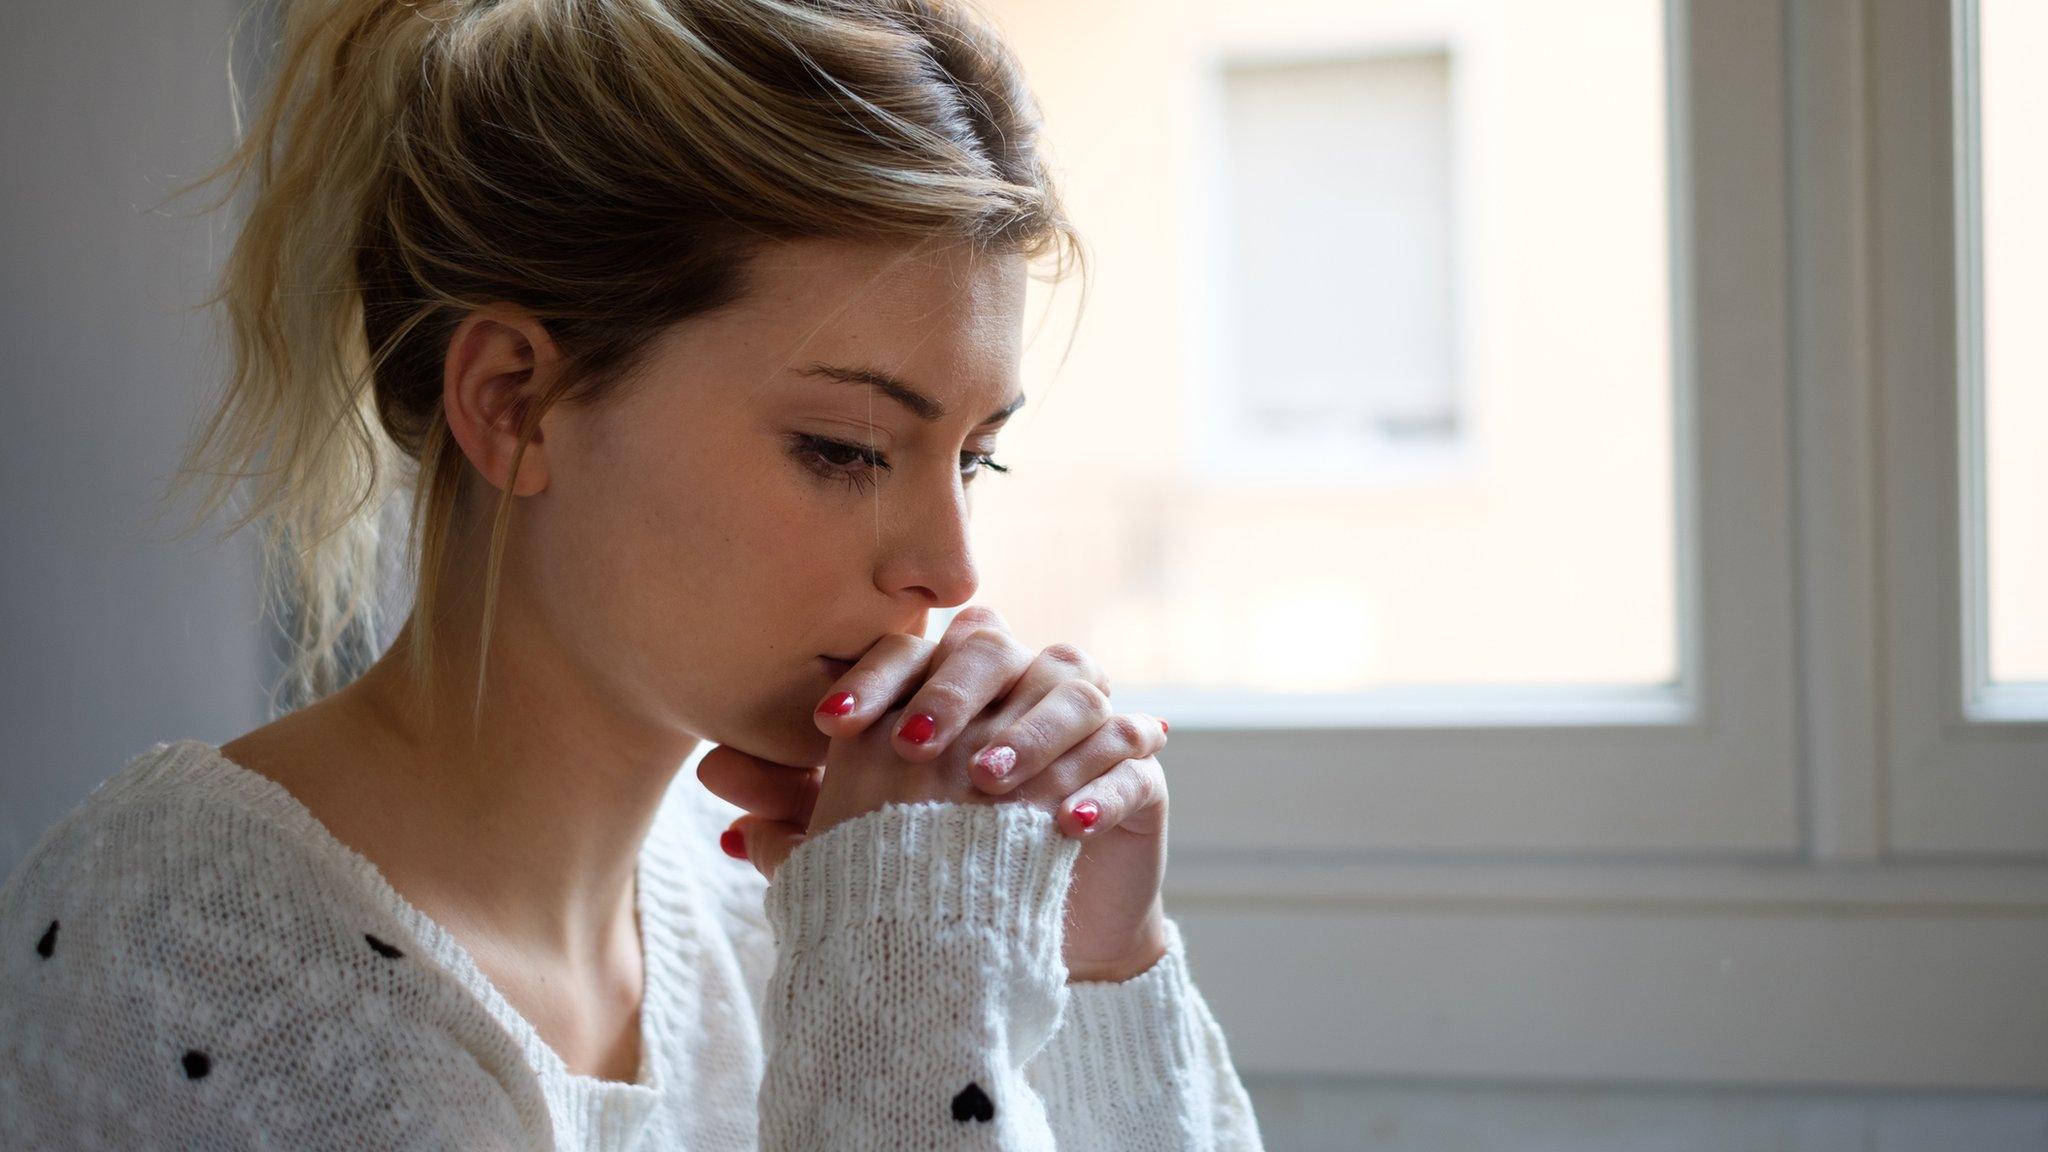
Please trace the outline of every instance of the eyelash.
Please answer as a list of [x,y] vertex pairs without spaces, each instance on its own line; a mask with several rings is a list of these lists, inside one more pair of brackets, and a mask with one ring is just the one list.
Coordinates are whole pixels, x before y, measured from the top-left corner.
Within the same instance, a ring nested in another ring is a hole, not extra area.
[[[794,455],[808,468],[822,478],[842,483],[851,489],[864,491],[875,483],[875,470],[888,471],[892,466],[883,455],[868,448],[834,439],[801,433],[791,434]],[[962,452],[962,461],[976,463],[974,471],[963,473],[969,483],[984,468],[1003,474],[1011,470],[986,453]],[[853,456],[852,460],[831,458],[835,453]]]

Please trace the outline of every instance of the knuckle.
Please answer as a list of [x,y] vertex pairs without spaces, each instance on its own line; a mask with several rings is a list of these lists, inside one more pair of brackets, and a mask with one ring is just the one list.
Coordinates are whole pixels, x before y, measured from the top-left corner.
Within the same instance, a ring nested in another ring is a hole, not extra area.
[[921,711],[938,718],[959,716],[968,712],[972,702],[964,687],[952,680],[932,680],[918,690],[915,699],[907,711],[912,713]]
[[1008,631],[990,634],[1000,640],[1000,650],[1004,660],[1016,670],[1021,670],[1030,664],[1034,655],[1033,651]]
[[1108,717],[1110,710],[1110,698],[1098,687],[1088,680],[1070,680],[1063,682],[1061,686],[1063,690],[1079,699],[1088,715],[1099,717]]
[[1141,779],[1143,786],[1143,793],[1154,803],[1163,803],[1167,797],[1168,786],[1163,767],[1156,758],[1149,757],[1136,763],[1141,767]]
[[1048,645],[1041,650],[1040,658],[1048,662],[1062,664],[1077,668],[1086,668],[1090,660],[1083,651],[1073,644],[1061,641]]
[[1049,730],[1050,722],[1041,715],[1028,714],[1013,722],[1004,732],[988,742],[1007,744],[1017,750],[1020,765],[1034,756],[1043,754],[1052,744],[1054,733]]
[[965,652],[970,650],[981,653],[992,663],[1000,663],[1016,644],[1006,633],[995,631],[984,630],[973,632],[961,641],[960,650]]
[[1129,747],[1143,747],[1146,739],[1144,727],[1129,713],[1119,713],[1111,717],[1105,724],[1105,728],[1115,740]]
[[949,624],[949,631],[954,628],[966,628],[989,629],[1007,632],[1007,624],[999,613],[994,609],[985,605],[976,604],[964,607],[955,614]]

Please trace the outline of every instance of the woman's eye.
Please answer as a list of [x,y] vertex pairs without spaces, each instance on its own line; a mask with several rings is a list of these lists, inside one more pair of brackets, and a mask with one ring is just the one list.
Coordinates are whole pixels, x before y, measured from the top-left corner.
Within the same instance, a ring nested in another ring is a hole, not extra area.
[[885,456],[869,448],[824,437],[795,433],[790,436],[792,455],[809,470],[824,480],[842,483],[850,488],[863,490],[872,485],[877,471],[885,471],[891,467]]
[[[893,468],[886,456],[870,448],[825,437],[797,433],[790,436],[792,454],[808,469],[823,479],[844,484],[851,489],[864,491],[875,483],[878,474]],[[970,482],[984,467],[997,472],[1010,471],[987,453],[963,452],[960,456],[964,481]]]
[[970,480],[984,468],[1000,473],[1007,473],[1010,469],[996,461],[992,455],[981,453],[962,453],[963,463],[971,463],[976,466],[971,469],[963,469],[963,475]]

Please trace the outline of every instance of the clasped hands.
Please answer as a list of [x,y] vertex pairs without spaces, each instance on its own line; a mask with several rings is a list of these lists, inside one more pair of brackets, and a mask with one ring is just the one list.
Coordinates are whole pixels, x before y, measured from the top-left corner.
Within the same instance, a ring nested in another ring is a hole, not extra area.
[[1156,754],[1167,740],[1167,725],[1159,717],[1112,711],[1106,677],[1081,649],[1059,642],[1034,653],[1015,640],[996,611],[972,605],[955,615],[939,642],[899,632],[878,640],[828,691],[813,719],[831,741],[823,767],[780,765],[721,744],[702,757],[697,776],[711,792],[746,810],[727,833],[740,835],[746,858],[771,879],[784,858],[807,838],[891,802],[1029,803],[1050,811],[1060,832],[1082,841],[1067,897],[1063,954],[1071,981],[1124,981],[1149,969],[1167,950],[1161,890],[1166,858],[1167,785]]

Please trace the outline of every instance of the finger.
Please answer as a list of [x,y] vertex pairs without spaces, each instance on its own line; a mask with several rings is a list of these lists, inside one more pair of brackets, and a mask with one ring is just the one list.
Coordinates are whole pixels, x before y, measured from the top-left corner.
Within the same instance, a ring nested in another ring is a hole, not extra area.
[[736,819],[722,838],[722,847],[729,855],[748,860],[772,883],[775,873],[791,853],[807,839],[805,828],[790,823],[766,820],[751,816],[743,816]]
[[896,754],[914,762],[931,760],[939,756],[955,737],[992,702],[1009,695],[1033,660],[1033,653],[1003,629],[985,628],[965,633],[950,650],[934,651],[932,670],[905,707],[905,718],[894,734]]
[[1063,795],[1078,791],[1091,780],[1109,771],[1125,759],[1140,759],[1153,756],[1165,745],[1167,738],[1159,718],[1141,713],[1116,713],[1072,748],[1058,756],[1042,770],[1046,788]]
[[946,630],[937,643],[933,653],[933,667],[941,666],[972,634],[983,631],[994,631],[1009,635],[1010,630],[1006,622],[996,610],[986,605],[972,604],[962,608],[951,619]]
[[768,761],[722,744],[707,752],[700,761],[696,775],[710,792],[756,816],[773,821],[786,821],[807,827],[822,780],[823,768],[790,766]]
[[1076,646],[1065,642],[1057,642],[1043,648],[1018,683],[1016,691],[1023,699],[1035,699],[1050,691],[1053,684],[1063,680],[1078,679],[1087,681],[1103,692],[1105,696],[1111,695],[1109,681],[1092,657]]
[[1087,679],[1061,680],[1014,722],[992,736],[974,757],[969,776],[980,790],[992,795],[1004,795],[1030,780],[1053,761],[1097,732],[1114,715],[1110,699]]
[[849,670],[839,677],[814,710],[814,723],[826,734],[835,738],[852,736],[864,730],[879,717],[899,705],[922,680],[936,645],[920,636],[894,632],[879,639]]
[[1143,835],[1158,835],[1165,829],[1167,802],[1167,786],[1163,769],[1154,756],[1122,761],[1063,800],[1055,813],[1056,824],[1069,836],[1090,840],[1118,827]]

